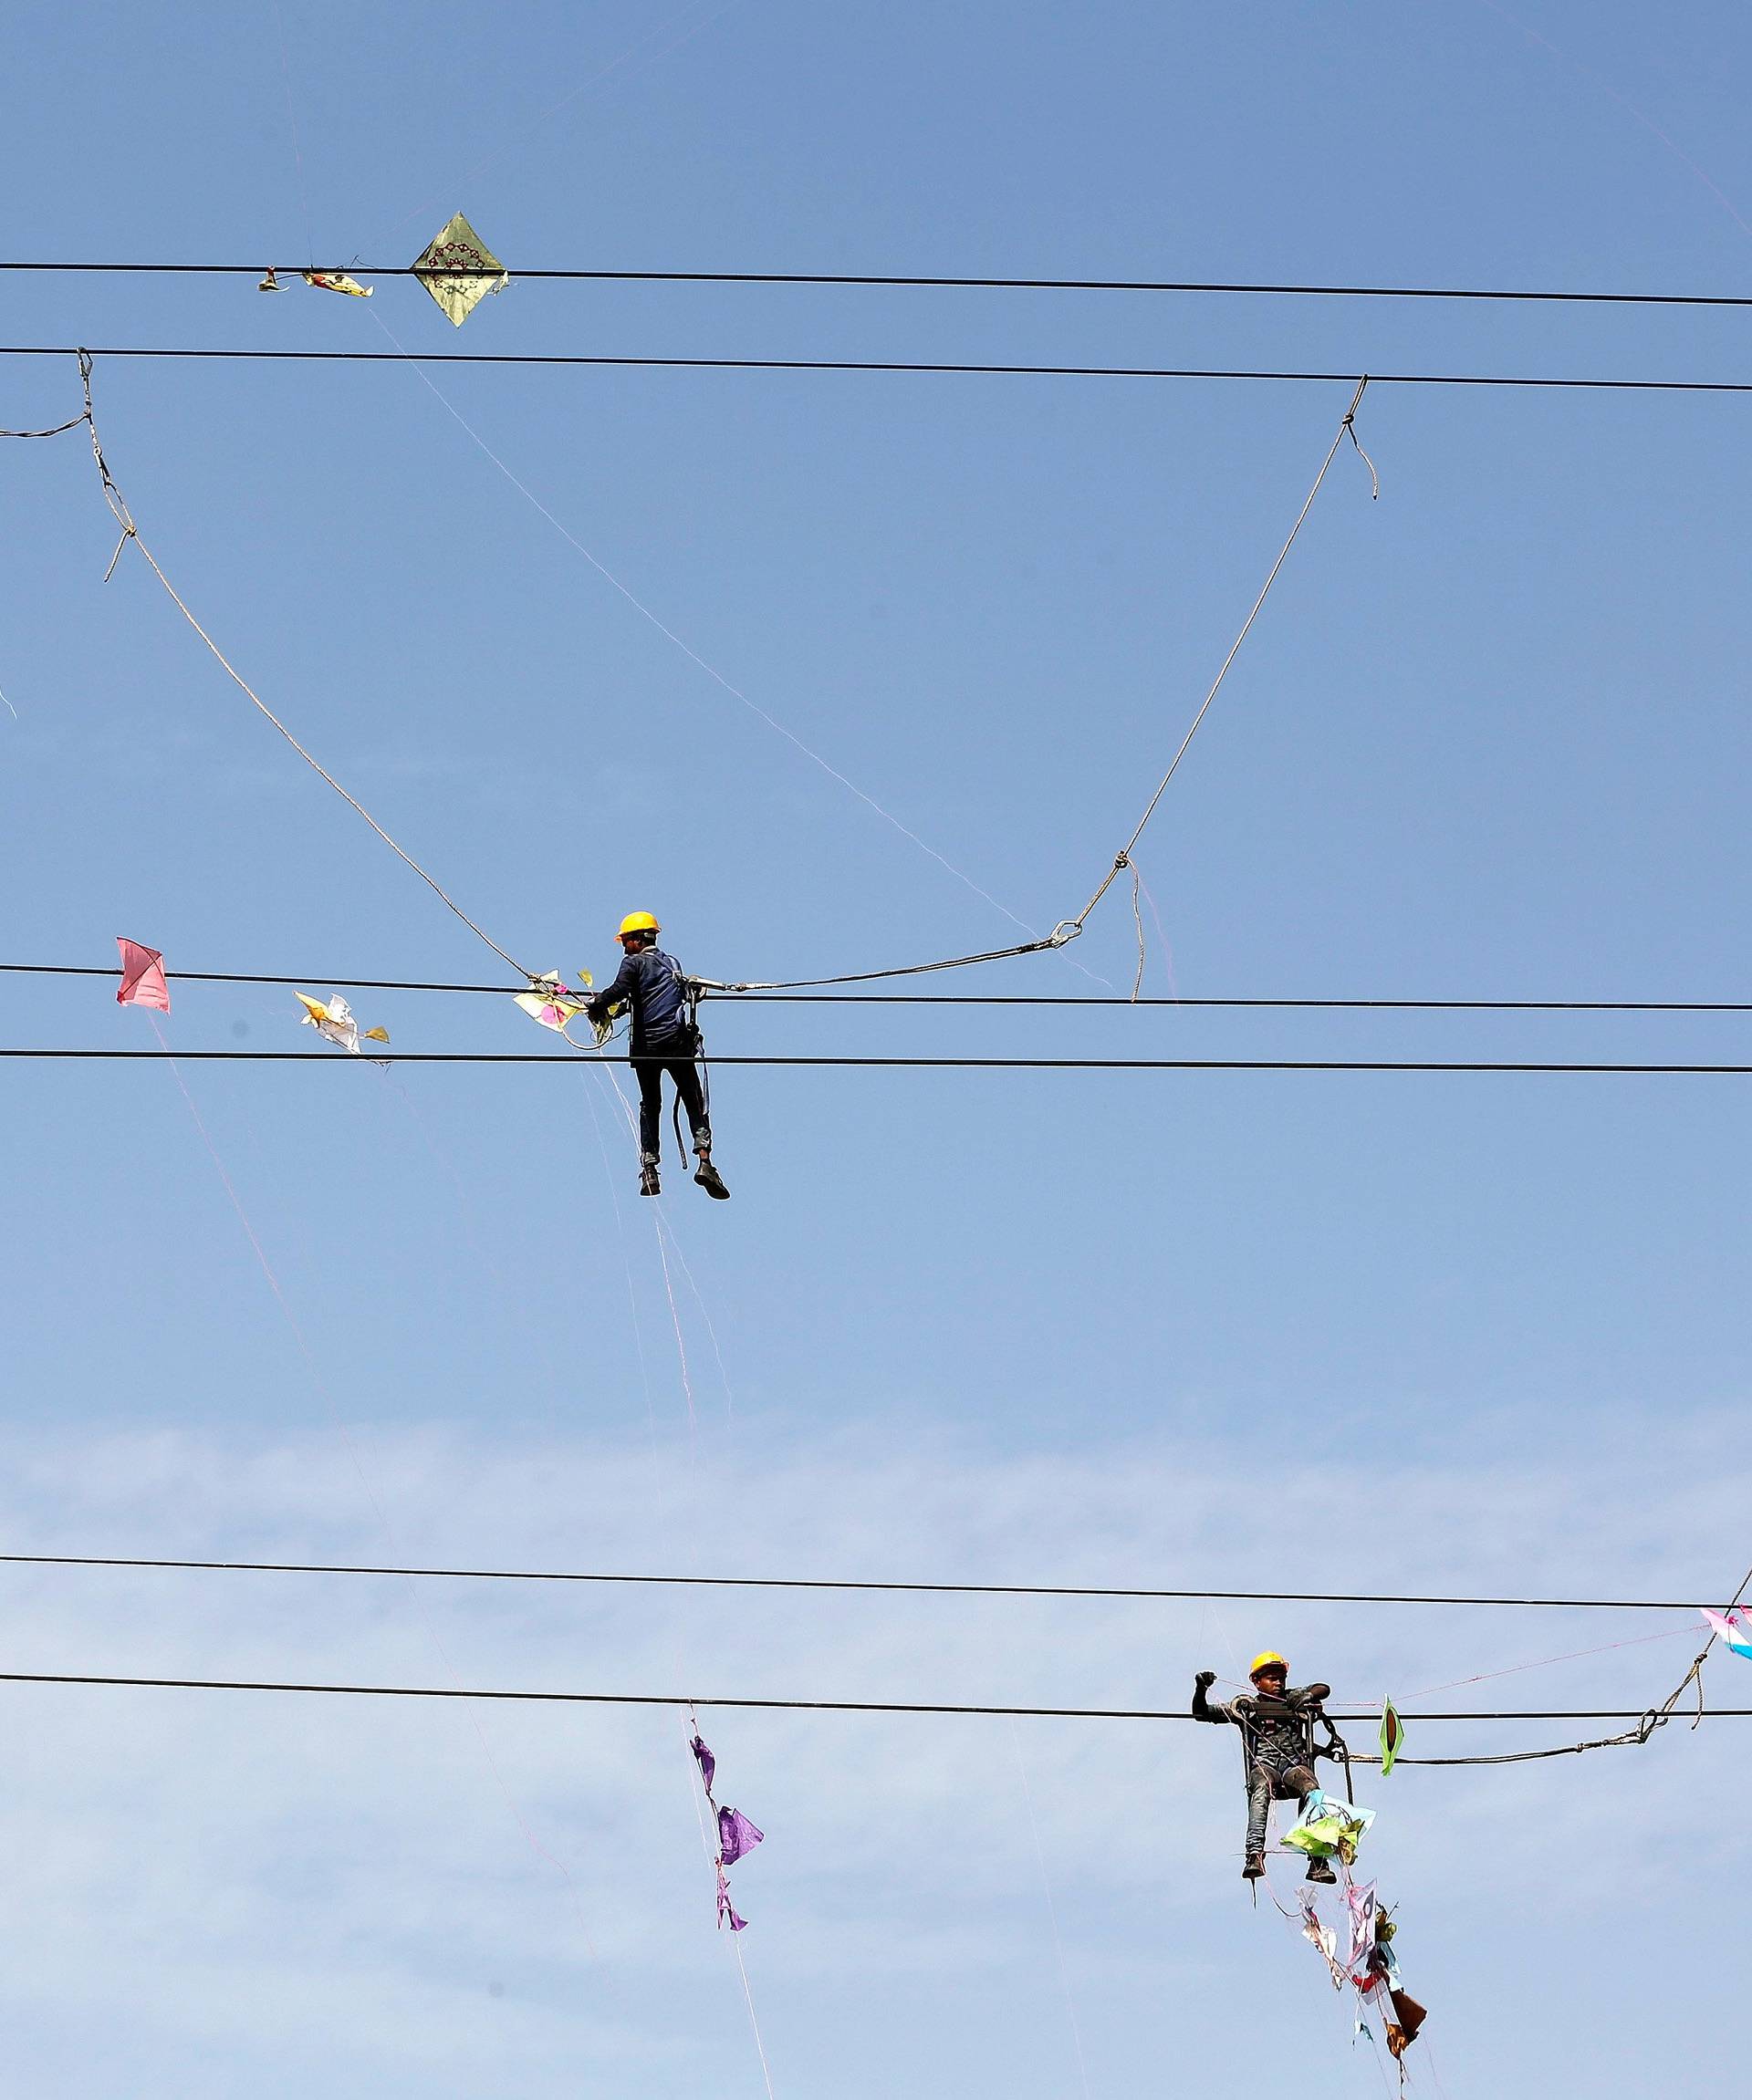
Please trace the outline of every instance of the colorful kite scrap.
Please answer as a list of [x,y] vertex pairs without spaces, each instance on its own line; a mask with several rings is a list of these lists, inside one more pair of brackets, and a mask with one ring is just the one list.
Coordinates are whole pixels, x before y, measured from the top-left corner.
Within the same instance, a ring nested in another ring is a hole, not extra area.
[[1730,1607],[1721,1614],[1701,1606],[1703,1616],[1714,1634],[1735,1654],[1744,1658],[1752,1659],[1752,1616],[1744,1607]]
[[734,1908],[726,1869],[763,1841],[764,1835],[740,1810],[718,1805],[714,1795],[716,1760],[697,1731],[697,1725],[690,1745],[700,1772],[704,1793],[715,1817],[719,1838],[719,1850],[714,1865],[718,1924],[735,1933],[745,1929],[747,1922]]
[[347,1001],[337,993],[324,1003],[300,992],[295,994],[305,1008],[304,1023],[314,1026],[324,1038],[354,1055],[361,1055],[360,1040],[388,1045],[391,1037],[381,1026],[361,1033]]
[[459,327],[485,296],[500,292],[509,281],[506,271],[486,247],[464,216],[458,213],[447,223],[412,265],[413,273],[454,324]]
[[1298,1824],[1284,1835],[1282,1844],[1312,1858],[1339,1857],[1348,1868],[1355,1860],[1357,1848],[1375,1816],[1372,1810],[1336,1802],[1318,1789],[1308,1797]]
[[171,1001],[165,979],[161,953],[124,937],[117,937],[120,958],[120,982],[117,996],[118,1004],[142,1006],[167,1014],[171,1011]]
[[[372,296],[372,287],[362,285],[345,273],[310,269],[300,273],[304,282],[313,287],[358,297]],[[265,282],[257,289],[278,288],[277,284],[271,287]]]
[[[586,996],[584,991],[574,991],[561,982],[557,972],[550,972],[530,979],[530,992],[514,995],[514,1003],[539,1024],[565,1035],[568,1023],[585,1011]],[[582,986],[588,987],[593,982],[589,972],[581,972]]]
[[1383,1778],[1391,1773],[1400,1754],[1403,1740],[1403,1724],[1390,1699],[1384,1700],[1380,1731],[1381,1771]]

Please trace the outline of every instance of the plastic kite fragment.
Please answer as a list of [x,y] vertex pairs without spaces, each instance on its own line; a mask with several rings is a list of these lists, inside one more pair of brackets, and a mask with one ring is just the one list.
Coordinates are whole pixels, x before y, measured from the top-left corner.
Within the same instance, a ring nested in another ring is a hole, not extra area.
[[361,1055],[360,1043],[365,1040],[388,1045],[391,1036],[381,1026],[361,1033],[349,1004],[341,995],[334,994],[325,1003],[300,992],[295,994],[305,1008],[304,1022],[314,1026],[324,1038],[354,1055]]
[[[345,273],[310,269],[300,273],[304,282],[312,286],[352,296],[368,298],[372,296],[372,287],[362,285]],[[278,288],[276,285],[270,287],[266,281],[257,289]]]
[[1402,1991],[1395,1989],[1389,1992],[1395,2018],[1386,2025],[1386,2037],[1389,2048],[1395,2060],[1402,2058],[1406,2049],[1416,2037],[1427,2016],[1426,2010]]
[[1715,1635],[1735,1654],[1744,1658],[1752,1659],[1752,1615],[1743,1608],[1730,1607],[1723,1614],[1702,1606],[1702,1615]]
[[1398,1759],[1403,1742],[1403,1724],[1392,1700],[1384,1700],[1380,1731],[1381,1769],[1383,1779],[1390,1773]]
[[1345,1890],[1345,1901],[1350,1925],[1350,1946],[1348,1964],[1353,1972],[1364,1970],[1376,1944],[1377,1900],[1375,1884],[1349,1884]]
[[746,1929],[747,1921],[736,1912],[732,1902],[727,1877],[721,1863],[716,1870],[718,1919],[721,1927],[726,1923],[733,1933]]
[[500,292],[508,282],[507,272],[485,246],[463,213],[453,216],[412,265],[413,272],[454,326],[459,327],[485,296]]
[[763,1841],[764,1835],[740,1811],[720,1806],[717,1811],[722,1866],[729,1866]]
[[257,290],[264,293],[277,293],[286,289],[278,281],[275,268],[269,267],[266,271],[262,279],[258,282]]
[[165,979],[161,953],[124,937],[116,937],[120,956],[120,982],[117,995],[117,1003],[142,1006],[167,1014],[171,1011],[171,1001]]
[[1337,1958],[1337,1936],[1334,1928],[1321,1921],[1311,1897],[1303,1897],[1303,1934],[1319,1950],[1326,1963],[1335,1989],[1341,1990],[1349,1980],[1348,1972]]
[[1354,1863],[1358,1845],[1375,1816],[1372,1810],[1333,1801],[1318,1790],[1309,1796],[1298,1824],[1284,1835],[1282,1845],[1314,1859],[1338,1856],[1347,1867]]

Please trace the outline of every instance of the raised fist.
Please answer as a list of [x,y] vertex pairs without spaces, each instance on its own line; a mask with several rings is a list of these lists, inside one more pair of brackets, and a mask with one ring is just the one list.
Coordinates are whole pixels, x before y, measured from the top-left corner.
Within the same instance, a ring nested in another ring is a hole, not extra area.
[[1209,1669],[1197,1672],[1195,1682],[1201,1688],[1207,1689],[1215,1682],[1216,1673]]

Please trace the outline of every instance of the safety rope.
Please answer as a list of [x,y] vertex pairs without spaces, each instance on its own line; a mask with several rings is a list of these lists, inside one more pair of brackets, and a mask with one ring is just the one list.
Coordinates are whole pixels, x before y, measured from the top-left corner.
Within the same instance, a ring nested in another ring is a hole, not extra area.
[[83,413],[58,425],[45,429],[28,431],[0,429],[0,439],[30,440],[47,438],[74,430],[89,420],[88,413]]
[[533,982],[533,976],[464,912],[430,874],[384,829],[363,806],[307,750],[248,683],[203,627],[174,587],[139,532],[138,526],[108,467],[96,425],[92,392],[93,358],[82,348],[77,354],[85,402],[84,412],[75,421],[89,424],[94,458],[108,504],[121,532],[104,579],[108,583],[128,544],[132,541],[174,604],[229,677],[293,749],[367,824],[471,931],[522,977]]
[[1068,929],[1070,922],[1062,922],[1048,935],[1010,947],[944,959],[930,962],[807,980],[723,982],[696,978],[690,980],[703,995],[800,990],[870,982],[935,972],[1019,956],[1065,945],[1080,929]]

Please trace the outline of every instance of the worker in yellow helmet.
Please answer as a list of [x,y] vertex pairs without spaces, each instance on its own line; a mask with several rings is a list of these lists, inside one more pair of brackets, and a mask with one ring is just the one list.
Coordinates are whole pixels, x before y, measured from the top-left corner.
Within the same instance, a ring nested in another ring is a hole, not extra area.
[[[1207,1669],[1198,1672],[1191,1710],[1194,1719],[1216,1724],[1232,1723],[1241,1731],[1249,1805],[1243,1876],[1251,1882],[1263,1875],[1267,1830],[1272,1800],[1305,1800],[1316,1790],[1314,1727],[1331,1688],[1321,1682],[1293,1689],[1288,1686],[1288,1666],[1282,1655],[1267,1650],[1255,1657],[1248,1672],[1255,1690],[1229,1701],[1210,1701],[1206,1696],[1216,1674]],[[1337,1878],[1329,1862],[1310,1856],[1306,1876],[1308,1881],[1331,1883]]]
[[626,916],[618,930],[624,959],[613,982],[587,1003],[586,1013],[598,1024],[624,1011],[630,1015],[630,1060],[640,1087],[641,1194],[654,1197],[660,1193],[659,1165],[662,1076],[667,1071],[690,1123],[696,1159],[695,1181],[713,1196],[725,1201],[730,1194],[712,1161],[712,1132],[698,1062],[700,1040],[693,1012],[699,987],[691,984],[677,962],[656,945],[661,924],[649,911]]

